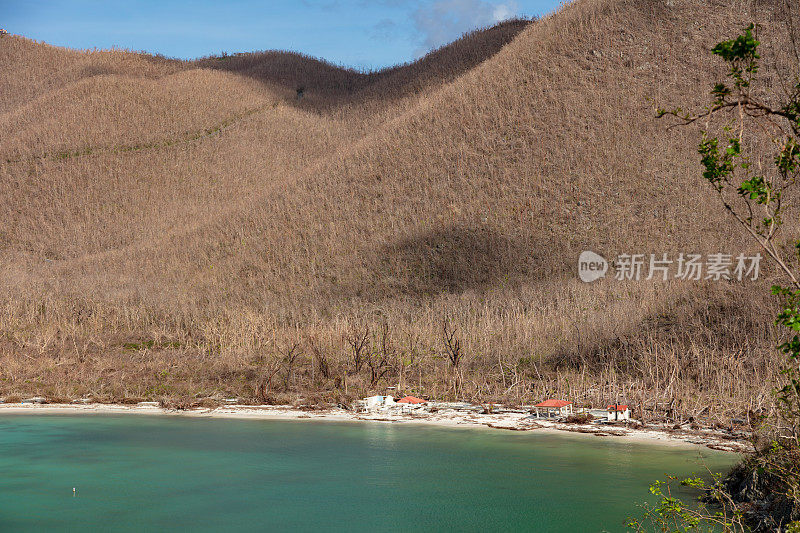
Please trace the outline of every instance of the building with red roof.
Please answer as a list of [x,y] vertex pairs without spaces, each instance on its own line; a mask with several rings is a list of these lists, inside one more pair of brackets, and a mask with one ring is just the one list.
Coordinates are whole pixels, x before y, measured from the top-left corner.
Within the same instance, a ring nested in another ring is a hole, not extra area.
[[630,420],[630,410],[628,405],[618,404],[614,404],[607,407],[607,419],[611,421]]
[[421,404],[428,403],[424,400],[413,396],[406,396],[402,398],[396,403],[415,404]]
[[565,400],[552,399],[548,399],[539,403],[534,406],[536,417],[539,418],[540,414],[544,414],[545,417],[550,418],[554,416],[568,416],[573,414],[573,403]]

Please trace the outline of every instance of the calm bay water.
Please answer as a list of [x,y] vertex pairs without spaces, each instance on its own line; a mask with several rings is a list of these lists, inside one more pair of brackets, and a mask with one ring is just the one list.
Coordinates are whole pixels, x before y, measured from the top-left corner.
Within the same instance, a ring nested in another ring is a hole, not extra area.
[[155,531],[171,530],[220,531],[310,530],[387,531],[449,530],[622,531],[625,517],[640,513],[635,504],[648,498],[648,484],[665,473],[684,474],[704,471],[703,462],[712,469],[723,469],[734,462],[737,456],[713,451],[628,443],[590,436],[439,428],[407,425],[208,419],[137,416],[39,416],[15,415],[0,417],[0,531],[78,530]]

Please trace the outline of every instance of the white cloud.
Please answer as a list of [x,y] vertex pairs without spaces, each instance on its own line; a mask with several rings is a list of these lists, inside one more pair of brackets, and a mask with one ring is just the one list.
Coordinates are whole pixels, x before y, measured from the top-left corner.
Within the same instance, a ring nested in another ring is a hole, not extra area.
[[516,5],[510,2],[509,3],[505,3],[495,6],[493,13],[493,17],[495,22],[499,22],[513,17],[516,13]]
[[500,1],[484,0],[435,0],[421,6],[413,14],[414,24],[421,38],[419,55],[450,42],[459,37],[464,33],[476,28],[488,26],[515,16],[519,8],[515,0]]

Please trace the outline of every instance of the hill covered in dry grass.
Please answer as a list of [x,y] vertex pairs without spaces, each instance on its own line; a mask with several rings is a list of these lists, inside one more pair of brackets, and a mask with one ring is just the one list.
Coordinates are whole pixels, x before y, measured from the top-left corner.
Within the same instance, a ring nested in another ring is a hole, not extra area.
[[707,51],[718,41],[734,35],[750,20],[762,24],[763,49],[774,59],[776,84],[786,63],[778,2],[671,0],[579,0],[536,22],[512,21],[476,32],[409,64],[368,74],[295,54],[276,52],[238,54],[186,62],[126,52],[63,50],[10,35],[0,40],[0,95],[0,388],[5,397],[36,394],[63,399],[87,395],[106,400],[173,399],[187,402],[234,396],[257,402],[340,402],[389,385],[433,397],[521,403],[557,395],[596,405],[615,398],[638,406],[636,415],[703,416],[719,422],[766,405],[777,359],[768,278],[758,283],[604,280],[586,285],[576,278],[576,258],[584,248],[603,253],[752,252],[739,229],[729,224],[699,178],[696,129],[668,129],[654,118],[656,106],[703,104],[708,86],[725,72]]

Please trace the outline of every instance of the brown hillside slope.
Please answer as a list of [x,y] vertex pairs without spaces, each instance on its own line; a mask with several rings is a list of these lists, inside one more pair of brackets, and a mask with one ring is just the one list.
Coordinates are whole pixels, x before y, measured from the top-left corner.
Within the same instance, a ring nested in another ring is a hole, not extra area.
[[[252,83],[245,83],[237,76],[190,70],[169,75],[157,80],[121,75],[97,75],[72,83],[57,91],[52,91],[0,116],[0,128],[10,133],[4,140],[0,159],[17,160],[36,156],[57,155],[124,146],[132,147],[183,138],[190,139],[217,127],[222,127],[278,101],[270,92]],[[206,90],[195,90],[199,86]]]
[[[392,384],[434,396],[526,402],[547,393],[600,404],[610,395],[654,410],[670,403],[681,416],[703,414],[720,421],[765,403],[775,355],[769,297],[749,299],[743,283],[602,281],[587,286],[576,279],[574,262],[583,248],[611,256],[623,252],[748,251],[738,228],[725,224],[714,202],[687,197],[686,190],[703,190],[694,153],[697,130],[668,130],[653,118],[656,105],[683,104],[725,72],[706,51],[752,19],[764,24],[765,55],[782,51],[776,4],[739,2],[724,7],[696,1],[581,0],[529,26],[498,52],[488,44],[485,59],[475,67],[473,39],[458,78],[429,76],[424,92],[395,90],[389,76],[410,80],[425,61],[386,73],[386,80],[359,88],[342,107],[340,91],[319,89],[314,101],[298,103],[268,79],[261,97],[275,103],[218,133],[185,143],[8,163],[0,176],[6,203],[2,208],[2,279],[9,295],[2,313],[4,392],[154,398],[235,394],[260,402],[320,394],[328,399],[347,397]],[[240,83],[260,82],[246,68]],[[454,365],[456,339],[463,358]],[[211,80],[222,73],[200,70]]]
[[0,114],[29,101],[38,96],[54,90],[58,90],[70,83],[100,75],[123,74],[154,79],[174,73],[183,68],[183,62],[117,50],[105,50],[85,52],[54,47],[16,36],[5,35],[0,42],[0,63],[4,68],[4,75],[0,81],[0,94],[4,95],[0,103]]

